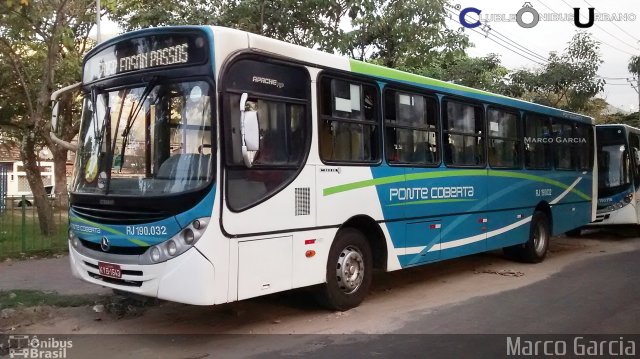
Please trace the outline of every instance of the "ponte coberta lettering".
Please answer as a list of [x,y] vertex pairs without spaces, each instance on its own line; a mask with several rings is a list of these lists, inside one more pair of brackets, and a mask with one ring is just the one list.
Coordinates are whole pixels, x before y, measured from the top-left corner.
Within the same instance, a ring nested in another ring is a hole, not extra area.
[[416,200],[439,199],[469,198],[473,197],[475,191],[473,186],[438,186],[434,187],[415,187],[389,188],[389,201],[407,201]]

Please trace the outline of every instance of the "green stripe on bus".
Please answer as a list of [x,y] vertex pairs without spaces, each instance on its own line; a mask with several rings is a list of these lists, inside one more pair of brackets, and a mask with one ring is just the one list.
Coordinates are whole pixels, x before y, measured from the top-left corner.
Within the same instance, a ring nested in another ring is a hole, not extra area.
[[362,74],[392,79],[395,80],[404,81],[444,88],[496,97],[509,98],[505,96],[471,88],[447,82],[409,73],[394,69],[389,68],[356,60],[350,58],[350,65],[351,71]]
[[79,222],[85,224],[90,225],[105,231],[113,234],[122,236],[129,241],[139,246],[150,246],[149,244],[141,240],[133,238],[128,238],[125,234],[121,232],[106,226],[93,222],[74,216],[70,217],[70,221],[75,222]]
[[430,200],[423,200],[417,201],[407,202],[392,204],[386,205],[389,206],[400,206],[413,205],[424,204],[441,203],[462,202],[469,202],[476,201],[476,199],[438,199],[432,200],[434,199]]
[[[485,176],[525,179],[548,184],[567,190],[569,186],[556,180],[550,179],[540,176],[522,173],[503,171],[493,171],[479,170],[448,170],[446,171],[415,173],[404,175],[397,175],[361,181],[325,188],[322,195],[327,196],[356,189],[387,184],[425,179],[429,179],[453,177]],[[586,200],[591,200],[591,197],[582,192],[574,188],[570,191]]]

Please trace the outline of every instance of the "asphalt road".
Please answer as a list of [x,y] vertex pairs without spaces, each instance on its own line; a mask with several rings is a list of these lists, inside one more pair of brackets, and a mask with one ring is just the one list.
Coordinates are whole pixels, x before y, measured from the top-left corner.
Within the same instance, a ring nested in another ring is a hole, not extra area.
[[128,357],[147,358],[281,357],[299,356],[323,358],[406,357],[485,358],[506,356],[507,336],[523,335],[523,340],[534,340],[533,335],[545,335],[541,339],[573,341],[577,335],[594,334],[616,334],[608,339],[617,340],[621,337],[635,341],[639,349],[640,345],[640,333],[640,287],[638,283],[640,268],[640,248],[624,253],[603,255],[580,261],[543,280],[512,290],[472,298],[462,302],[411,313],[412,319],[402,326],[384,334],[308,335],[166,335],[162,336],[118,335],[75,337],[72,357],[90,355],[112,358]]
[[[518,289],[488,296],[474,298],[456,305],[441,307],[426,313],[414,313],[414,320],[390,335],[355,336],[337,341],[337,337],[316,338],[318,350],[306,351],[307,357],[368,357],[372,356],[393,357],[501,357],[506,355],[506,336],[523,335],[522,339],[533,338],[530,334],[548,334],[536,338],[553,339],[560,338],[571,344],[577,335],[594,334],[615,334],[611,339],[625,338],[634,340],[640,345],[640,336],[630,334],[640,334],[640,250],[604,256],[580,262],[546,279]],[[504,334],[491,336],[466,335],[418,335],[423,333],[440,334]],[[277,357],[292,353],[291,349],[272,352],[267,355]],[[557,336],[557,334],[573,334],[566,336]]]

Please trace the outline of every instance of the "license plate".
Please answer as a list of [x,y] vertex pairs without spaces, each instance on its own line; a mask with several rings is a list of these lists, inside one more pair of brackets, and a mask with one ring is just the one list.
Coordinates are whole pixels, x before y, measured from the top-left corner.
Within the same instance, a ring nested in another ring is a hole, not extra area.
[[120,279],[122,275],[121,271],[121,267],[118,265],[108,263],[100,262],[98,264],[99,271],[101,275],[108,277]]

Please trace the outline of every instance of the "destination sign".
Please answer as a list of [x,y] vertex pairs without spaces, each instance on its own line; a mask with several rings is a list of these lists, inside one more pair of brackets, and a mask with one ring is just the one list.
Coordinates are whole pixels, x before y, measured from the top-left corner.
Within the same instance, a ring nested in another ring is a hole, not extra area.
[[205,40],[203,36],[194,34],[187,35],[183,34],[166,34],[125,40],[100,51],[86,61],[83,74],[83,82],[86,83],[119,75],[130,72],[143,70],[203,63],[206,59],[206,51]]

